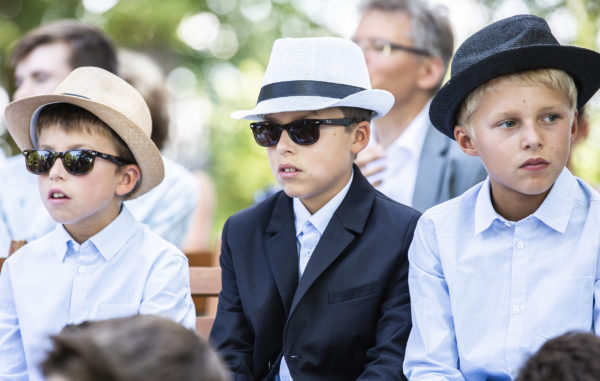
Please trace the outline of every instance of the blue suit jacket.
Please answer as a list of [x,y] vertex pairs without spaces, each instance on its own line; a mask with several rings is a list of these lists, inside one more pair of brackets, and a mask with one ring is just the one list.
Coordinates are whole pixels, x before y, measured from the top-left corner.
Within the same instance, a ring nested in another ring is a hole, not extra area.
[[487,174],[479,158],[467,155],[461,150],[457,143],[438,131],[433,125],[429,124],[419,163],[412,205],[416,209],[422,212],[431,207],[442,202],[458,196],[471,187],[485,179]]
[[402,367],[405,347],[411,325],[409,293],[407,283],[408,266],[407,253],[420,214],[413,209],[397,203],[374,189],[355,166],[353,182],[345,198],[333,216],[309,261],[302,278],[298,281],[298,259],[292,199],[280,191],[259,204],[233,215],[223,228],[221,260],[223,287],[220,295],[217,314],[210,339],[234,374],[235,380],[253,380],[272,379],[278,368],[283,353],[294,380],[352,380],[356,379],[403,380]]

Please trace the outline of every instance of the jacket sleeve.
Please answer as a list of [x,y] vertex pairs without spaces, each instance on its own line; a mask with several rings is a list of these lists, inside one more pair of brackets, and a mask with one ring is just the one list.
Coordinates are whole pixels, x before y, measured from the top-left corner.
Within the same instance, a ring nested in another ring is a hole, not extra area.
[[404,234],[404,238],[399,262],[394,276],[389,283],[385,298],[380,307],[380,316],[378,320],[376,330],[375,345],[367,351],[367,357],[369,361],[358,380],[405,380],[402,369],[406,344],[411,327],[410,299],[408,285],[408,263],[407,254],[419,216],[415,214],[409,222]]
[[220,261],[222,272],[222,289],[219,296],[216,318],[210,334],[210,342],[221,356],[236,381],[252,381],[253,335],[246,321],[238,289],[235,270],[229,245],[229,239],[228,235],[230,220],[228,220],[223,227]]

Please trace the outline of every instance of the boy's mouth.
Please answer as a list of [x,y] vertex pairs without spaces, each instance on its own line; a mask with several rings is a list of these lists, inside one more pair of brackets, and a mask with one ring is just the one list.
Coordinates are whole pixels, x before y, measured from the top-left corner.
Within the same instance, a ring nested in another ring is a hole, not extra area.
[[69,198],[66,194],[61,191],[57,190],[50,190],[48,193],[48,198],[51,199],[69,199]]
[[293,176],[298,173],[302,171],[301,170],[291,165],[280,165],[279,168],[279,172],[281,176],[285,177],[289,177]]
[[541,158],[533,158],[525,161],[519,168],[528,169],[538,169],[545,168],[549,163],[545,160]]

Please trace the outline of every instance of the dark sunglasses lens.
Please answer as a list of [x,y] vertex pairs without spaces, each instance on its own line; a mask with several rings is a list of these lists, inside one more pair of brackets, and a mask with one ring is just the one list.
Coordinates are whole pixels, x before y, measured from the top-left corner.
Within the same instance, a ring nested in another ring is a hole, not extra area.
[[87,174],[92,169],[94,161],[94,157],[87,151],[72,150],[64,153],[63,158],[63,162],[65,167],[69,173],[76,175],[80,175]]
[[54,163],[55,159],[53,152],[42,150],[32,150],[25,152],[26,167],[28,171],[36,175],[48,173]]
[[319,136],[319,123],[313,120],[301,120],[296,122],[292,125],[288,131],[291,139],[296,143],[300,145],[307,145],[314,144],[318,140]]
[[275,146],[279,140],[281,133],[279,127],[268,122],[258,122],[250,124],[254,135],[255,140],[260,146],[269,147]]

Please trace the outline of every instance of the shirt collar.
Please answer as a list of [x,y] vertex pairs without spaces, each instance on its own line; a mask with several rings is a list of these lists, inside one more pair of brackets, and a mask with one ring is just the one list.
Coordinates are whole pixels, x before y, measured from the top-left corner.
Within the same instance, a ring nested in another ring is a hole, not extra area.
[[[107,262],[117,253],[134,232],[136,225],[136,220],[124,204],[120,213],[109,225],[82,244],[88,242],[92,244],[104,258]],[[66,230],[62,224],[57,224],[52,239],[54,249],[59,261],[63,262],[66,255],[70,247],[76,248],[80,246],[71,236]]]
[[[429,119],[429,112],[430,100],[411,122],[402,133],[387,149],[388,152],[392,151],[403,150],[409,153],[410,157],[419,157],[421,152],[428,129]],[[375,131],[376,127],[374,123],[372,134],[374,143],[377,143]]]
[[[556,180],[548,194],[541,205],[533,214],[525,218],[525,220],[535,218],[542,222],[549,227],[561,233],[565,232],[573,209],[575,204],[576,195],[577,181],[568,169],[564,168]],[[496,219],[504,223],[511,223],[496,212],[492,206],[489,175],[481,187],[476,200],[474,226],[476,235],[489,228]]]
[[351,176],[348,182],[340,192],[339,192],[329,201],[314,214],[311,215],[310,213],[298,198],[293,198],[293,204],[295,219],[296,235],[299,235],[306,221],[309,220],[319,232],[322,235],[331,218],[347,194],[353,179],[353,170]]

